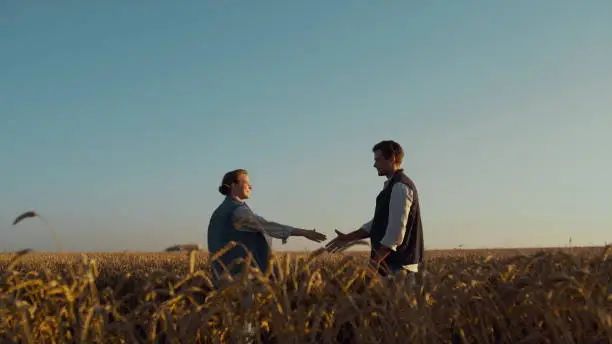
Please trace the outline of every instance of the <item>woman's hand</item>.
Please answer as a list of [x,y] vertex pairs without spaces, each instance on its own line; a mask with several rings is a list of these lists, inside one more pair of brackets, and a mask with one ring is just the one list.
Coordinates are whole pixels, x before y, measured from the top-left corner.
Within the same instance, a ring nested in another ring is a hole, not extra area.
[[317,230],[312,230],[300,229],[298,235],[302,236],[312,241],[319,242],[325,241],[327,238],[325,234],[315,231]]

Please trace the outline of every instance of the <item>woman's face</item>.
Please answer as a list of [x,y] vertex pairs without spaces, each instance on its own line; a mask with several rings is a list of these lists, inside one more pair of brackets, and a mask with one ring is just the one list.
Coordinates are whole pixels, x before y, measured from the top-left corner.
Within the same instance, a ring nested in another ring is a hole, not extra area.
[[236,183],[232,184],[232,194],[236,197],[240,199],[248,199],[250,195],[250,191],[252,190],[252,186],[250,182],[249,176],[246,174],[240,174]]

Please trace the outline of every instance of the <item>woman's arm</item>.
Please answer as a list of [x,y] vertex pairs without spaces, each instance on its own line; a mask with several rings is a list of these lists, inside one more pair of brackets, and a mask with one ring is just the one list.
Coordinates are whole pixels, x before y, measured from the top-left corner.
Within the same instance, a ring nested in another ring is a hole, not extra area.
[[238,230],[266,233],[272,237],[282,240],[283,244],[287,242],[288,237],[293,236],[302,236],[314,241],[322,241],[326,239],[326,236],[313,230],[308,230],[278,223],[279,222],[270,221],[256,214],[245,204],[236,208],[232,215],[232,220],[234,227]]

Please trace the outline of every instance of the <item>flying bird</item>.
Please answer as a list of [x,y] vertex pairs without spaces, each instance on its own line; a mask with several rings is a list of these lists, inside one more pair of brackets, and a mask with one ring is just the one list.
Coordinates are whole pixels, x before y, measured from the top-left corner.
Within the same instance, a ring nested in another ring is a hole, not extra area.
[[31,210],[33,211],[28,211],[23,213],[16,218],[13,222],[13,225],[15,225],[27,218],[38,217],[38,215],[35,211]]

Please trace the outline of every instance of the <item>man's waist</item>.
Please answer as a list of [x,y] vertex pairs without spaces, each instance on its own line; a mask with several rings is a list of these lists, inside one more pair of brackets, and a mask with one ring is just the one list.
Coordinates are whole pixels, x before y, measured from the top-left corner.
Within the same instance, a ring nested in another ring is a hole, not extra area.
[[385,265],[394,270],[406,270],[416,272],[418,272],[418,268],[420,264],[419,262],[416,262],[412,259],[400,260],[399,262],[396,256],[392,258],[390,253],[383,261]]
[[419,264],[409,264],[407,265],[403,265],[398,267],[396,270],[405,270],[413,272],[418,272],[418,270]]

